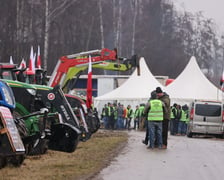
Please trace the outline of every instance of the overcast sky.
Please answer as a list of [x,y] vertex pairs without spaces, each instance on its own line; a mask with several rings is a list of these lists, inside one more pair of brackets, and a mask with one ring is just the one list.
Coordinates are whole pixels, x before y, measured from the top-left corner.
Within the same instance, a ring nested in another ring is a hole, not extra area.
[[224,31],[224,0],[171,0],[176,3],[177,7],[178,7],[183,10],[184,9],[191,12],[203,11],[204,16],[206,17],[215,19],[216,23],[220,26],[220,30],[221,28],[223,33]]

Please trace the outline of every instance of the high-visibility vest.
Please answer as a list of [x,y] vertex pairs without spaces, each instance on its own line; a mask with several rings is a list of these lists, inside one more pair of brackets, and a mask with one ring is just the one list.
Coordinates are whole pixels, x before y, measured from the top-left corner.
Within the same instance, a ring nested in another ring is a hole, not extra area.
[[127,116],[128,118],[132,118],[134,114],[133,115],[133,111],[130,107],[130,109],[127,108],[128,111]]
[[148,120],[151,121],[162,121],[163,119],[163,108],[162,101],[157,99],[154,99],[149,101],[150,105],[150,109],[148,113]]
[[136,118],[140,117],[140,109],[138,109],[140,108],[136,109],[134,114],[134,118]]
[[113,107],[114,114],[114,118],[117,119],[118,116],[116,107]]
[[103,117],[104,115],[105,117],[106,113],[107,106],[104,106],[102,113]]
[[140,116],[143,116],[144,109],[145,107],[144,106],[140,106],[139,109]]
[[173,119],[175,118],[173,112],[173,110],[176,111],[176,108],[174,107],[171,108],[170,118]]
[[111,108],[112,107],[108,106],[108,116],[111,116]]

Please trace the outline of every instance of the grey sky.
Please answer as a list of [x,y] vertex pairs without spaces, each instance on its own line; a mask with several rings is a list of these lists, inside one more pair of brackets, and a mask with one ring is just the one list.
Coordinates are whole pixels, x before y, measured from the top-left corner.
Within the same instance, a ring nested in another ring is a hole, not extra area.
[[220,26],[220,30],[221,28],[223,33],[224,31],[224,0],[173,0],[171,1],[175,2],[177,7],[181,10],[185,9],[186,11],[193,12],[202,11],[205,16],[206,17],[215,19],[216,23]]

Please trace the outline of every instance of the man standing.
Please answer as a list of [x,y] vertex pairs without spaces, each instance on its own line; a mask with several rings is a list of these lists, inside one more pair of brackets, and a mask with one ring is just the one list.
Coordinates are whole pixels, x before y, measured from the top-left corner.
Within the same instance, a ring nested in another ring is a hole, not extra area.
[[133,116],[133,111],[130,104],[129,106],[128,104],[127,111],[127,122],[126,127],[129,131],[131,127],[131,123]]
[[163,90],[159,87],[157,87],[156,90],[157,95],[158,99],[162,101],[164,103],[165,107],[165,111],[163,115],[162,128],[163,126],[162,136],[163,144],[162,148],[165,149],[167,149],[167,145],[168,133],[168,129],[170,117],[170,99],[168,94],[162,91]]
[[149,144],[148,148],[153,149],[155,146],[155,139],[157,140],[157,144],[160,149],[162,148],[162,125],[164,110],[165,105],[164,104],[161,100],[157,99],[157,95],[155,91],[154,90],[151,94],[151,97],[144,110],[144,114],[147,114],[149,137],[150,144]]
[[117,111],[117,117],[118,115],[117,124],[117,129],[123,129],[124,127],[124,120],[123,119],[124,109],[122,104],[119,104]]
[[139,121],[140,115],[140,110],[138,105],[137,104],[134,114],[134,128],[132,128],[136,130],[139,129],[139,123],[140,119]]

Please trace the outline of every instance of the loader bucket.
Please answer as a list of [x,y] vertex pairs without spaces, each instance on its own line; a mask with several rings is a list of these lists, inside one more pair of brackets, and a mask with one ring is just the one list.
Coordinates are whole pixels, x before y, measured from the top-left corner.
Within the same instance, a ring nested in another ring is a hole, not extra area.
[[55,124],[51,126],[51,136],[49,137],[49,141],[48,148],[53,150],[67,152],[74,152],[78,144],[80,136],[80,130],[73,126],[69,124],[63,123],[59,123],[61,124]]

